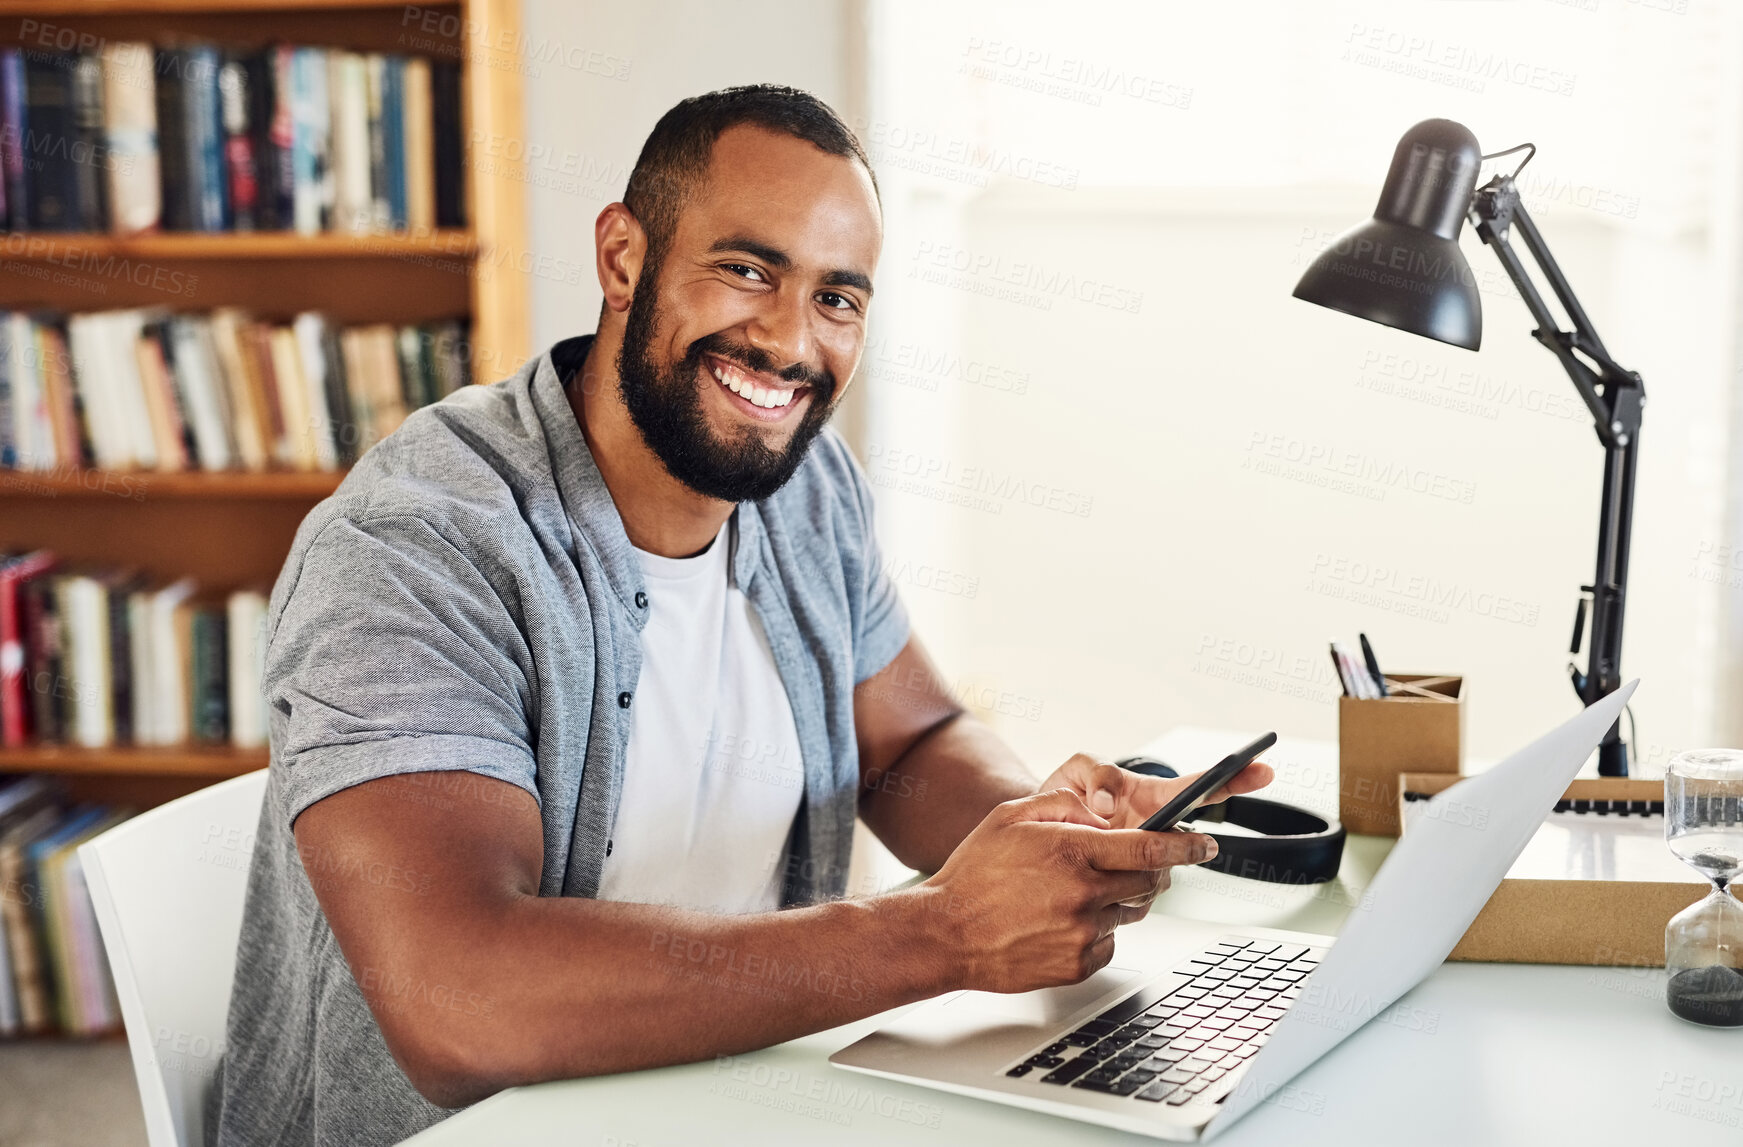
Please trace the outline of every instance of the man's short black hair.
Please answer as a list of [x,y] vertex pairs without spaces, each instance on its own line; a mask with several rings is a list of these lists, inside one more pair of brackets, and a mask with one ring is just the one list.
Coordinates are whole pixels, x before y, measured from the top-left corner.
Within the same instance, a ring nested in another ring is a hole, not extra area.
[[674,233],[684,202],[707,172],[715,142],[727,129],[747,123],[809,142],[828,154],[857,161],[866,171],[877,195],[876,181],[868,159],[856,135],[831,107],[808,92],[782,85],[760,84],[727,88],[683,100],[662,116],[644,143],[622,201],[641,224],[648,237],[647,267],[658,269]]

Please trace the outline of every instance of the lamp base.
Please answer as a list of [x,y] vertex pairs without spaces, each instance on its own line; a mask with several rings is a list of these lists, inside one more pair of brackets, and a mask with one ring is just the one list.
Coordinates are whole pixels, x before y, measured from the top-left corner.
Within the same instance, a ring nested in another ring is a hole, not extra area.
[[1629,777],[1627,745],[1619,737],[1619,722],[1609,732],[1598,748],[1598,772],[1601,777]]

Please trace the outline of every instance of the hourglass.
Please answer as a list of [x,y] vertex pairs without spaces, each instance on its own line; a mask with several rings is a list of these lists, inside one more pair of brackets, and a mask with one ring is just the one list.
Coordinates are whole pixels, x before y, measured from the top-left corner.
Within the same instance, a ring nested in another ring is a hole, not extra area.
[[1703,899],[1672,918],[1666,929],[1667,1004],[1673,1013],[1686,1020],[1714,1026],[1743,1026],[1743,906],[1728,888],[1743,872],[1743,750],[1711,749],[1682,752],[1669,764],[1665,780],[1666,842],[1673,853],[1714,882],[1714,887]]

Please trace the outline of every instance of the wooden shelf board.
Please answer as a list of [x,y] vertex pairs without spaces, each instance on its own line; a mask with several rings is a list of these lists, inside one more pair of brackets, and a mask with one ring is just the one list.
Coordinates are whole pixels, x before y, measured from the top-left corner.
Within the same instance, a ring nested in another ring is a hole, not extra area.
[[267,767],[269,754],[263,749],[241,749],[225,745],[188,745],[163,747],[125,746],[90,748],[55,745],[0,749],[0,773],[38,772],[67,775],[233,777]]
[[[39,16],[85,16],[95,14],[162,14],[284,12],[386,9],[398,9],[404,5],[375,0],[108,0],[100,5],[88,0],[0,0],[0,14]],[[459,0],[429,0],[423,7],[441,8],[458,6]]]
[[0,498],[114,497],[133,502],[170,498],[318,500],[334,493],[344,476],[342,472],[281,472],[201,471],[185,472],[68,470],[39,471],[0,469]]
[[126,237],[87,233],[14,232],[0,236],[0,258],[15,262],[53,262],[66,266],[69,259],[115,257],[156,260],[387,258],[432,257],[469,260],[479,252],[476,237],[465,229],[447,229],[420,234],[402,232],[301,234],[292,232],[192,233],[152,233]]
[[68,1044],[125,1043],[126,1035],[124,1027],[118,1027],[97,1033],[74,1034],[56,1030],[31,1034],[20,1034],[0,1037],[0,1047],[16,1047],[33,1044],[47,1044],[64,1045]]

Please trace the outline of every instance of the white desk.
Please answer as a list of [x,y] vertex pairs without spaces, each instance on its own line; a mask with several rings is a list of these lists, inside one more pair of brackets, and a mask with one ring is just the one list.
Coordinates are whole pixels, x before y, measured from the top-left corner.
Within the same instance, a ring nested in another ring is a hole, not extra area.
[[[1230,1145],[1399,1144],[1496,1145],[1667,1143],[1683,1146],[1743,1143],[1743,1031],[1706,1029],[1675,1019],[1663,1006],[1663,970],[1448,963],[1405,998],[1396,1023],[1372,1022],[1294,1081],[1293,1106],[1264,1105],[1216,1141]],[[419,1147],[510,1144],[578,1147],[712,1147],[716,1144],[863,1144],[1132,1145],[1158,1141],[832,1068],[826,1056],[880,1025],[875,1018],[726,1061],[514,1089],[472,1107],[408,1142]],[[1311,889],[1274,886],[1192,869],[1180,873],[1149,919],[1133,928],[1166,928],[1169,915],[1333,933],[1392,843],[1380,838],[1352,838],[1337,882]],[[1335,746],[1286,738],[1267,757],[1281,773],[1273,794],[1310,807],[1336,807]],[[1186,771],[1207,765],[1251,734],[1179,729],[1146,748]]]

